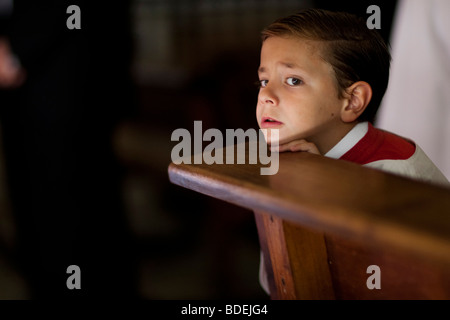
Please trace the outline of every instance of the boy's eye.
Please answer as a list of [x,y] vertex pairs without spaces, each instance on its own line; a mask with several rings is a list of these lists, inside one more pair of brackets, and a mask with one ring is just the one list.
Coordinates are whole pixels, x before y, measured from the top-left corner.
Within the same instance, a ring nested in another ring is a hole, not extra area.
[[286,79],[287,84],[291,86],[296,86],[301,84],[302,82],[303,81],[297,78],[291,77],[290,77]]
[[260,80],[259,83],[260,87],[264,87],[263,88],[267,86],[268,80]]

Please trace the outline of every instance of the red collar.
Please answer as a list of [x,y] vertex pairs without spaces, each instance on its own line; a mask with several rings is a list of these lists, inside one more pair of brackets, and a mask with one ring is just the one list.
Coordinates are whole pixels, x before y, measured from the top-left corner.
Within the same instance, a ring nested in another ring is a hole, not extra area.
[[360,164],[365,164],[380,160],[404,160],[409,158],[415,153],[415,145],[407,140],[390,132],[375,128],[369,122],[368,131],[366,134],[356,145],[343,155],[340,159],[346,160]]

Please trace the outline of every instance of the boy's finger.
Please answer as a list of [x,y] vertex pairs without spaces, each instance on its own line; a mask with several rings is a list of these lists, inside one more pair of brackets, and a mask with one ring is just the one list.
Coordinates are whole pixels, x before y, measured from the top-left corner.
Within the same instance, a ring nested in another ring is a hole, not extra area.
[[296,143],[299,143],[296,141],[291,141],[291,142],[284,144],[278,145],[278,147],[272,146],[271,147],[271,151],[283,152],[287,151],[291,151],[292,146]]
[[[286,151],[295,151],[291,149],[298,144],[304,143],[307,141],[303,140],[295,140],[284,144],[279,145],[278,148],[271,146],[271,151],[285,152]],[[275,150],[276,149],[278,150]]]
[[296,152],[300,151],[303,152],[307,152],[316,154],[320,155],[320,153],[318,149],[315,144],[302,139],[303,140],[295,140],[285,144],[280,145],[277,147],[271,146],[271,151],[276,152],[283,152],[287,151]]
[[284,151],[280,151],[280,146],[272,146],[271,144],[270,149],[272,152],[282,152]]
[[300,151],[312,153],[316,154],[320,154],[320,153],[314,143],[306,142],[307,141],[302,141],[292,145],[291,150],[291,151],[295,152],[296,151]]

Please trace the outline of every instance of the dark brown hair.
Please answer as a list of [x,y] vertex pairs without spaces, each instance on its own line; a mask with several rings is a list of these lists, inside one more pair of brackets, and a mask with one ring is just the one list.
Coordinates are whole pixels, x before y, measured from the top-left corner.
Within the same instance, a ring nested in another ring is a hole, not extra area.
[[268,37],[277,36],[292,36],[321,42],[321,57],[332,66],[335,73],[339,98],[343,98],[343,91],[357,81],[365,81],[372,87],[372,98],[366,109],[359,118],[360,121],[368,121],[373,122],[382,99],[386,91],[389,79],[389,73],[391,57],[388,47],[377,30],[368,29],[364,20],[357,16],[342,12],[334,12],[318,9],[308,9],[298,13],[276,20],[262,31],[262,40],[265,41]]

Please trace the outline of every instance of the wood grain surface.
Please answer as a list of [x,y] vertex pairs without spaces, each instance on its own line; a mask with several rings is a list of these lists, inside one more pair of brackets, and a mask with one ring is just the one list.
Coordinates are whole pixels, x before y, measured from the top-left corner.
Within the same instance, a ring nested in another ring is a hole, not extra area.
[[[266,176],[260,174],[260,164],[191,164],[169,165],[168,172],[170,181],[180,186],[253,210],[256,214],[259,232],[268,232],[268,216],[277,219],[270,232],[264,235],[266,243],[261,243],[263,251],[267,249],[272,256],[268,267],[277,270],[277,264],[289,262],[287,276],[296,289],[289,289],[291,296],[278,292],[272,292],[272,298],[289,299],[340,299],[433,298],[450,298],[450,243],[450,189],[419,182],[347,162],[306,153],[280,153],[278,174]],[[369,264],[381,265],[384,286],[382,290],[368,290],[365,283],[368,276],[366,269]],[[307,268],[310,275],[316,270],[322,275],[305,287],[305,280],[298,280],[298,270]],[[310,248],[321,248],[313,263],[299,266],[297,261],[299,253],[311,258]],[[272,277],[272,285],[280,289],[281,285],[279,268]],[[319,284],[313,282],[327,277],[328,273],[332,279]],[[301,248],[302,244],[309,241],[311,245]],[[274,245],[282,255],[275,254]],[[321,286],[319,292],[313,286]],[[329,290],[330,281],[334,290]],[[258,215],[263,216],[259,222]]]

